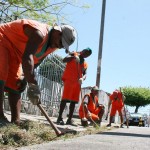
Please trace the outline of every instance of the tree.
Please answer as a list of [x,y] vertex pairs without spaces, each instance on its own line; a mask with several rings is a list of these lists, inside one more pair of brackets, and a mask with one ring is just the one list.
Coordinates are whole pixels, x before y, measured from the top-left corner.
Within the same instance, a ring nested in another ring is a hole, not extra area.
[[63,12],[64,8],[68,7],[66,6],[72,7],[85,8],[89,8],[89,6],[88,5],[75,0],[57,0],[57,2],[54,0],[0,0],[0,23],[2,23],[15,20],[19,18],[19,19],[24,18],[32,19],[48,23],[48,24],[52,25],[53,22],[60,22],[58,21],[65,22],[69,20],[65,17],[69,16]]
[[137,107],[135,109],[135,113],[137,113],[139,108],[141,107],[145,107],[146,105],[150,104],[150,90],[149,88],[137,87],[122,87],[122,91],[125,97],[126,97],[125,102],[125,104],[133,107],[133,106]]

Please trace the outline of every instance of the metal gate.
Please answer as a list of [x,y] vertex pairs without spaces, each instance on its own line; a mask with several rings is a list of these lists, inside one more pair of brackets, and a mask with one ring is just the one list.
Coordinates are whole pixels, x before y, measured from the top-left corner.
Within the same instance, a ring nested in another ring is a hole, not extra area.
[[[65,65],[62,61],[62,58],[59,56],[55,54],[50,54],[41,64],[35,71],[37,80],[41,91],[41,102],[51,117],[52,116],[56,116],[58,112],[62,93],[63,85],[61,78],[63,72],[65,67]],[[22,111],[33,114],[39,115],[40,113],[37,107],[32,105],[29,101],[27,95],[27,87],[25,91],[22,94],[22,103],[23,101],[22,107]]]

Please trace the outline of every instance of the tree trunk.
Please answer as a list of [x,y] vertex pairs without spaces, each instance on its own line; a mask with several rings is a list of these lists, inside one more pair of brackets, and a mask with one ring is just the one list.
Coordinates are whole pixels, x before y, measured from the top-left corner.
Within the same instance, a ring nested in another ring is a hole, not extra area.
[[138,113],[139,106],[136,106],[135,111],[135,113]]

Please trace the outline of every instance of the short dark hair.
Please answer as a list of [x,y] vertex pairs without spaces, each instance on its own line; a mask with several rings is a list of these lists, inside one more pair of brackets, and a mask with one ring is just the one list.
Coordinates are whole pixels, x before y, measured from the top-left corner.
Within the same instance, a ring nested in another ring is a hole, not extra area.
[[83,48],[83,52],[85,50],[89,52],[90,56],[92,53],[91,47],[90,49],[89,47],[84,49]]

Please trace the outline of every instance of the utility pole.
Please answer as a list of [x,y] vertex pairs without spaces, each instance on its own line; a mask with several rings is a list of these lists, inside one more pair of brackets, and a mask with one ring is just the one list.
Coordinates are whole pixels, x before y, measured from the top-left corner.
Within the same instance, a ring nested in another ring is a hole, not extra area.
[[103,43],[104,26],[105,14],[106,0],[103,0],[102,3],[102,7],[101,22],[100,32],[99,47],[98,59],[97,70],[96,84],[100,89],[100,82],[101,68],[102,53]]

